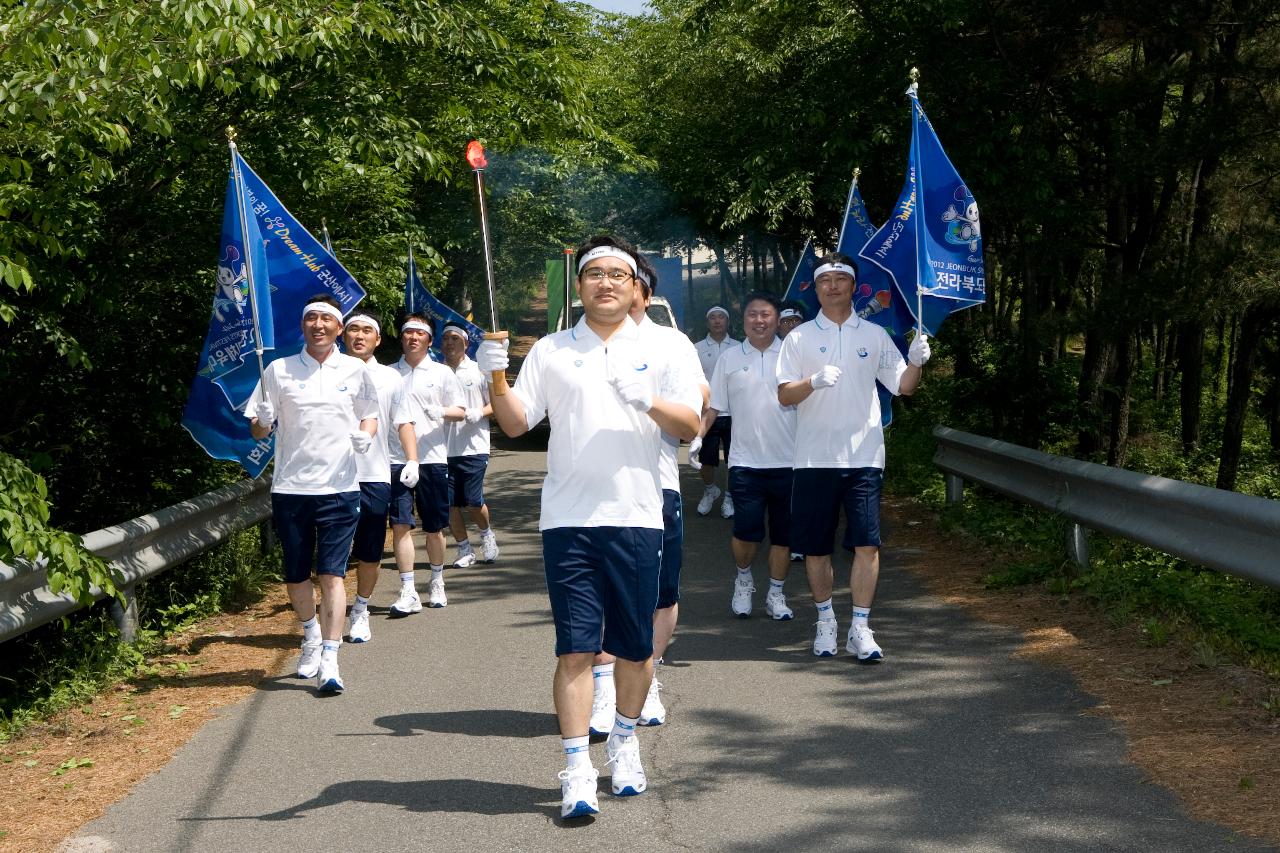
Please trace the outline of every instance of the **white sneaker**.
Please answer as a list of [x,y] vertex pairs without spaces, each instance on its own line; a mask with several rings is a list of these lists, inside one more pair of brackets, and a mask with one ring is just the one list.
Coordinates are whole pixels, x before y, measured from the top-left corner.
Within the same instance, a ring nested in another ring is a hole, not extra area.
[[728,519],[734,517],[734,506],[731,494],[725,493],[721,508],[721,513],[722,517]]
[[472,566],[478,561],[473,546],[468,543],[459,543],[457,547],[457,557],[452,565],[457,568],[466,568]]
[[713,507],[715,501],[722,493],[720,488],[714,485],[710,485],[705,488],[704,493],[697,506],[697,513],[702,516],[708,515]]
[[321,641],[313,642],[308,642],[304,639],[301,646],[301,652],[297,667],[297,677],[302,678],[315,678],[319,671],[322,645]]
[[317,688],[319,693],[341,693],[344,689],[344,685],[339,673],[336,657],[327,660],[322,657],[319,666],[317,677]]
[[616,712],[616,691],[612,688],[597,695],[593,695],[593,702],[589,725],[589,734],[596,736],[607,736],[612,730]]
[[765,606],[766,614],[776,621],[787,621],[792,619],[794,615],[792,610],[787,606],[784,593],[772,590],[766,594]]
[[492,563],[496,561],[499,555],[499,550],[495,535],[491,530],[482,536],[482,548],[484,561],[487,563]]
[[838,629],[836,620],[821,620],[817,622],[812,654],[816,656],[826,657],[836,655],[836,638]]
[[443,577],[431,579],[429,586],[429,595],[428,606],[432,608],[442,608],[448,605]]
[[404,617],[422,610],[422,605],[419,595],[415,587],[411,586],[402,586],[398,599],[389,609],[389,614],[394,617]]
[[659,692],[662,688],[661,683],[655,677],[651,681],[645,701],[637,723],[642,726],[655,726],[662,725],[665,721],[666,709],[660,699]]
[[731,602],[731,609],[734,615],[743,618],[749,617],[752,607],[752,595],[755,589],[751,580],[745,580],[741,578],[736,578],[734,586],[734,590]]
[[870,663],[883,660],[882,648],[874,641],[873,631],[863,623],[854,623],[849,630],[847,638],[846,650],[851,654],[855,654],[858,660]]
[[371,638],[368,608],[358,612],[353,611],[350,616],[348,630],[348,635],[351,643],[361,643],[368,642]]
[[641,794],[647,789],[647,779],[641,764],[638,739],[634,735],[624,738],[610,738],[606,745],[606,752],[609,759],[607,763],[613,767],[611,781],[611,792],[617,796],[629,796]]
[[562,803],[561,814],[563,819],[582,817],[597,814],[599,810],[597,792],[598,771],[593,767],[588,765],[583,767],[562,770],[558,775],[562,788]]

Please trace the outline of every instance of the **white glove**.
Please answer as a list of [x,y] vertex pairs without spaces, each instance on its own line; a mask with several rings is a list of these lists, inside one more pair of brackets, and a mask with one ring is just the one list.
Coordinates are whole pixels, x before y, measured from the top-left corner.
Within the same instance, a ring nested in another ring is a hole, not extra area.
[[467,424],[477,424],[483,417],[483,409],[478,407],[473,407],[464,409],[464,419]]
[[276,417],[274,408],[270,402],[265,399],[256,405],[255,416],[260,426],[271,427],[275,421]]
[[496,372],[506,371],[509,366],[509,359],[508,352],[509,340],[498,341],[494,340],[484,340],[477,349],[476,361],[480,370],[487,375]]
[[350,433],[350,439],[352,446],[356,453],[361,454],[367,453],[371,447],[373,442],[373,437],[362,430],[355,430]]
[[917,334],[910,344],[908,351],[908,360],[910,364],[915,366],[920,367],[927,363],[931,356],[931,349],[929,344],[927,335],[921,334]]
[[700,451],[703,443],[703,436],[696,436],[690,443],[688,456],[690,465],[693,469],[697,470],[701,469],[702,465],[698,457]]
[[419,480],[419,463],[416,461],[407,461],[404,466],[399,478],[401,484],[410,489],[414,488],[417,484]]
[[426,418],[431,421],[441,421],[444,416],[444,407],[437,405],[428,405],[423,407],[423,411]]
[[645,380],[633,375],[629,376],[614,376],[611,383],[623,401],[643,414],[652,408],[653,402],[649,383]]
[[834,386],[840,378],[842,372],[839,367],[832,365],[827,365],[810,377],[810,383],[812,388],[817,389]]

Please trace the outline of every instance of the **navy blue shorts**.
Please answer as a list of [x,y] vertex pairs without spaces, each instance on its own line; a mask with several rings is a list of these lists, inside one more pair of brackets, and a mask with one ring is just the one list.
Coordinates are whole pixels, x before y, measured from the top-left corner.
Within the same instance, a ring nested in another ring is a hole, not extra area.
[[716,467],[719,463],[721,447],[726,464],[730,453],[732,418],[725,414],[715,419],[703,438],[703,442],[698,457],[699,462],[704,466]]
[[313,565],[316,574],[344,577],[360,512],[360,492],[352,491],[322,495],[272,494],[272,512],[274,525],[282,547],[284,568],[285,583],[301,583],[311,579]]
[[465,507],[477,508],[484,505],[483,485],[489,459],[489,454],[448,457],[448,469],[451,482],[451,506],[460,508]]
[[682,501],[680,493],[674,490],[663,489],[663,517],[664,525],[661,566],[659,580],[659,588],[656,609],[663,609],[671,607],[678,603],[680,596],[679,589],[683,550],[683,524]]
[[766,532],[766,515],[768,538],[771,546],[789,546],[791,534],[791,507],[793,483],[793,470],[789,468],[756,469],[736,466],[729,470],[729,492],[734,504],[733,537],[743,542],[758,543],[763,542]]
[[431,533],[440,532],[448,526],[450,498],[449,470],[445,463],[420,464],[418,485],[411,491],[398,480],[404,465],[393,465],[391,470],[390,521],[391,525],[407,525],[411,528],[416,527],[413,512],[415,503],[425,531]]
[[879,521],[883,470],[879,468],[859,468],[855,469],[795,469],[794,474],[791,509],[791,550],[814,556],[826,556],[832,554],[840,507],[844,508],[848,526],[842,545],[848,549],[881,545]]
[[368,563],[380,562],[383,555],[390,502],[391,487],[388,483],[362,482],[360,486],[359,518],[354,537],[352,553],[357,561]]
[[629,661],[644,661],[652,656],[653,622],[661,567],[663,530],[626,527],[568,527],[542,531],[545,576],[556,630],[556,655],[606,652]]

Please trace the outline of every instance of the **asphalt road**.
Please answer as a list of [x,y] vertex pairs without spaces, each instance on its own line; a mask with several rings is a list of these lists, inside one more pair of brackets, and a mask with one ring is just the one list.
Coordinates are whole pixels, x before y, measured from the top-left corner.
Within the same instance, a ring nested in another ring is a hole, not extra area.
[[[1069,676],[1011,656],[1020,639],[941,603],[894,565],[903,537],[887,545],[874,623],[888,660],[879,667],[811,656],[812,611],[798,570],[787,586],[798,619],[778,624],[761,616],[765,571],[757,560],[757,615],[734,620],[728,610],[733,568],[726,549],[731,522],[692,515],[701,488],[686,469],[687,538],[681,625],[662,675],[669,723],[640,733],[650,791],[638,797],[613,799],[601,777],[601,814],[593,819],[561,823],[556,773],[563,765],[550,698],[554,640],[542,578],[536,504],[546,455],[528,441],[524,449],[495,452],[487,493],[503,553],[497,564],[447,572],[449,606],[396,621],[384,618],[397,586],[389,570],[374,597],[373,642],[341,650],[346,693],[324,699],[288,672],[265,682],[255,695],[208,724],[170,763],[65,845],[75,851],[362,851],[555,850],[1186,851],[1271,849],[1215,825],[1190,820],[1174,797],[1128,763],[1118,723],[1082,713],[1096,703]],[[428,572],[418,582],[425,600]],[[592,755],[603,766],[603,744]],[[841,640],[848,620],[841,606]]]

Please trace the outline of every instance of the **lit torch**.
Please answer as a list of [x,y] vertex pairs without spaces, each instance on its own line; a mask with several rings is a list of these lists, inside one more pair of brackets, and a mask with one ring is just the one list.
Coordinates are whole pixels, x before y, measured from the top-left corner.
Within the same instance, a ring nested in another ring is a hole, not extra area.
[[[508,332],[498,330],[498,324],[496,304],[496,287],[494,277],[490,234],[485,194],[484,173],[487,163],[483,146],[475,139],[468,144],[466,151],[466,159],[475,172],[484,252],[486,279],[490,307],[491,331],[485,334],[485,340],[507,340]],[[498,396],[507,393],[508,387],[505,371],[495,371],[491,378],[491,394]]]

